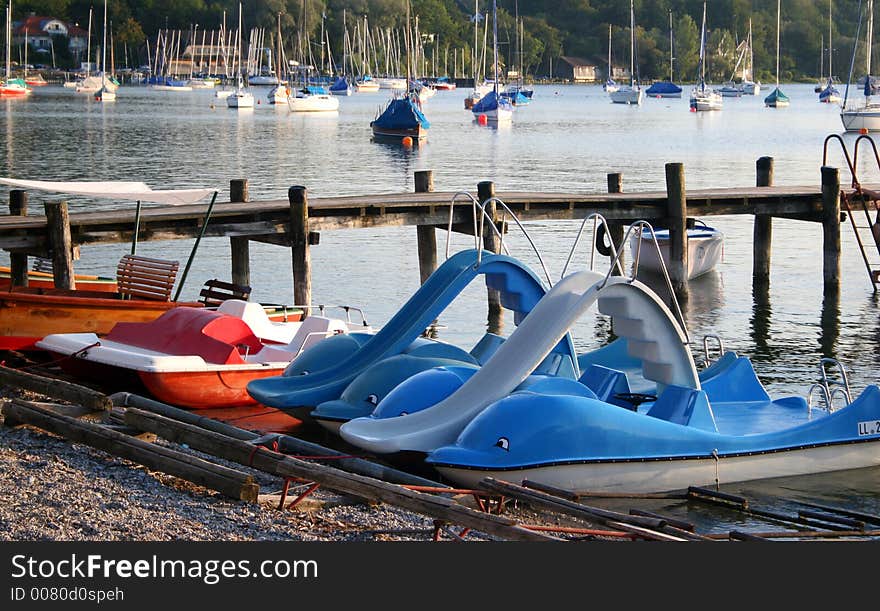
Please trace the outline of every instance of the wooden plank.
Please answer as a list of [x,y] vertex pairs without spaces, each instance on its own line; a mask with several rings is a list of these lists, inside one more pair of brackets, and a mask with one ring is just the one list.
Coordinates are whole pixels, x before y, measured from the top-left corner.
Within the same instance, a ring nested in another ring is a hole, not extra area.
[[681,533],[673,534],[661,532],[669,526],[665,521],[660,519],[628,515],[582,504],[507,482],[488,477],[480,481],[480,488],[538,505],[562,513],[599,523],[609,527],[635,533],[645,538],[663,541],[685,541],[696,536]]
[[13,369],[0,365],[0,385],[13,388],[18,388],[38,393],[45,396],[70,402],[93,410],[109,410],[113,406],[110,398],[102,393],[86,387],[59,379]]
[[[272,435],[272,440],[277,442],[281,453],[287,454],[328,457],[326,461],[340,469],[398,484],[429,486],[444,488],[442,484],[368,460],[352,457],[345,453],[291,436],[290,435]],[[141,396],[125,392],[110,395],[114,405],[134,407],[236,439],[244,441],[254,441],[262,435],[212,419]]]
[[425,515],[507,539],[524,540],[556,540],[551,537],[524,528],[511,519],[472,510],[446,497],[439,497],[406,489],[398,485],[293,458],[252,444],[130,407],[125,414],[126,423],[137,428],[153,432],[170,441],[187,444],[193,448],[268,472],[286,477],[294,477],[317,483],[330,490],[370,500],[384,502]]
[[32,403],[14,399],[3,407],[3,412],[17,421],[29,424],[80,443],[86,444],[143,465],[150,469],[161,471],[214,490],[235,499],[255,502],[259,494],[259,487],[250,475],[183,453],[137,439],[100,425],[57,414],[50,410]]

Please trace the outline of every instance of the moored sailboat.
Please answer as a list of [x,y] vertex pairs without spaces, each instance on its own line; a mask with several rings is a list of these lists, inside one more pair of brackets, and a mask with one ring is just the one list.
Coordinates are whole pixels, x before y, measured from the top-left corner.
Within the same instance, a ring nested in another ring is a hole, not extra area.
[[514,107],[510,101],[501,96],[499,91],[498,64],[497,21],[497,0],[493,0],[493,58],[494,70],[493,89],[474,104],[471,110],[477,121],[495,124],[506,123],[512,121]]
[[[873,21],[873,0],[867,0],[866,7],[867,22],[865,62],[866,73],[863,90],[864,100],[857,103],[849,104],[849,82],[846,88],[841,116],[842,123],[846,131],[864,132],[880,130],[880,103],[874,102],[871,98],[878,93],[878,84],[875,78],[871,76],[872,57]],[[857,43],[853,52],[855,56],[857,48]]]
[[672,12],[670,9],[669,14],[669,37],[670,49],[669,72],[669,80],[653,83],[646,91],[646,95],[650,97],[661,98],[681,98],[682,88],[674,83],[674,46],[673,27]]
[[788,96],[783,93],[779,86],[779,59],[781,7],[781,0],[777,0],[777,21],[776,44],[776,86],[773,92],[764,99],[765,106],[772,108],[781,108],[788,107],[790,103]]
[[629,85],[619,87],[619,89],[609,94],[612,102],[617,104],[640,105],[644,98],[644,92],[639,84],[636,72],[635,51],[635,35],[634,4],[633,0],[630,1],[630,31],[631,35],[630,58],[630,81]]
[[690,110],[693,112],[721,110],[723,106],[723,99],[720,93],[706,85],[705,78],[706,27],[706,1],[703,4],[703,15],[701,33],[699,63],[699,71],[700,77],[699,84],[692,89],[689,102]]
[[241,44],[242,32],[242,7],[240,1],[239,6],[239,25],[237,37],[237,45],[239,62],[236,71],[236,86],[232,93],[226,97],[227,107],[237,109],[244,109],[253,108],[255,103],[253,94],[248,91],[245,85],[243,77],[244,68],[241,61],[242,57]]

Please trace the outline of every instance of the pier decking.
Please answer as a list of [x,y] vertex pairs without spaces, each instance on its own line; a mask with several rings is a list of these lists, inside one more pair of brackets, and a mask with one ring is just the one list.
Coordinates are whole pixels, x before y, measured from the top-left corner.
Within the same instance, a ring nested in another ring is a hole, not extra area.
[[[483,203],[495,195],[524,222],[581,219],[598,212],[609,221],[611,237],[620,245],[626,223],[643,219],[670,229],[671,245],[670,275],[677,293],[687,295],[686,218],[743,214],[755,216],[753,275],[756,283],[767,284],[770,268],[771,218],[778,217],[823,223],[825,291],[837,290],[840,272],[840,178],[838,169],[824,166],[816,186],[773,186],[773,158],[763,157],[756,162],[756,184],[765,186],[686,190],[683,164],[666,164],[666,191],[624,193],[621,174],[608,174],[608,194],[496,191],[493,182],[479,183],[474,196]],[[290,187],[288,200],[248,201],[246,180],[233,180],[230,184],[230,201],[214,204],[207,227],[205,222],[208,205],[144,207],[138,220],[137,241],[224,236],[231,238],[232,282],[249,284],[249,240],[291,247],[296,303],[310,304],[311,290],[309,245],[318,244],[320,231],[390,226],[417,226],[421,278],[425,279],[437,264],[435,228],[447,229],[454,192],[434,192],[431,171],[415,173],[415,192],[308,199],[306,187]],[[133,241],[136,218],[134,207],[109,211],[68,213],[66,202],[45,202],[46,216],[27,216],[27,193],[12,190],[10,197],[11,215],[0,217],[0,248],[10,252],[14,278],[21,278],[27,255],[53,257],[56,285],[68,288],[73,275],[71,252],[79,245]],[[472,201],[460,194],[454,203],[453,228],[457,231],[473,233]],[[497,224],[504,218],[501,211],[492,204],[486,209]],[[494,250],[498,247],[493,235],[486,235],[483,245]]]

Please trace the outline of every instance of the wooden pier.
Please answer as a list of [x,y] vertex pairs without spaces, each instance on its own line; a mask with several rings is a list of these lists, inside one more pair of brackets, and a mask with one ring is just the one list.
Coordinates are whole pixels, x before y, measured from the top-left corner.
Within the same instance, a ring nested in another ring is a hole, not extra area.
[[[666,191],[626,193],[621,174],[608,174],[608,193],[590,194],[569,192],[551,193],[498,191],[491,181],[478,184],[476,194],[480,202],[495,196],[504,202],[523,222],[582,219],[595,212],[608,219],[612,236],[621,248],[624,226],[639,219],[670,230],[673,256],[669,271],[677,294],[687,297],[687,218],[743,214],[755,216],[753,272],[755,287],[769,287],[773,217],[815,222],[823,224],[824,286],[826,293],[839,291],[840,267],[840,176],[837,168],[821,167],[821,180],[814,186],[773,186],[773,158],[763,157],[756,162],[755,187],[686,190],[684,165],[674,163],[666,164]],[[233,180],[230,184],[230,201],[217,203],[205,228],[207,204],[142,208],[137,239],[143,241],[223,236],[231,239],[231,280],[237,284],[249,284],[249,241],[255,241],[291,247],[295,299],[298,304],[311,303],[310,247],[319,244],[321,231],[389,226],[417,226],[418,257],[422,281],[437,267],[436,229],[447,229],[453,192],[434,192],[431,171],[415,173],[413,193],[309,198],[305,186],[290,187],[288,200],[249,201],[247,180]],[[16,285],[26,282],[27,255],[53,258],[56,287],[73,288],[73,262],[79,245],[132,242],[135,224],[135,209],[94,212],[68,213],[66,202],[45,202],[45,216],[28,216],[27,193],[15,190],[10,193],[10,215],[0,217],[0,247],[11,254],[12,276]],[[454,203],[453,230],[473,234],[472,205],[468,198],[458,197]],[[500,249],[494,235],[484,236],[484,247],[494,251]],[[497,225],[501,225],[502,212],[493,205],[487,208]]]

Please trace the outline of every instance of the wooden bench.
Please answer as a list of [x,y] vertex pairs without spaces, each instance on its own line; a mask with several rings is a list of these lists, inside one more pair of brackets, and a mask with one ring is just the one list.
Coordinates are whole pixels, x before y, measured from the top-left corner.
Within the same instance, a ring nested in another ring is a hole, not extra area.
[[180,262],[151,258],[129,254],[122,257],[117,267],[117,281],[118,291],[124,298],[134,298],[161,301],[170,301]]
[[252,290],[250,286],[244,285],[239,285],[222,281],[218,279],[211,279],[205,283],[204,287],[200,292],[200,296],[199,301],[209,307],[214,307],[218,306],[224,301],[230,299],[238,299],[247,301]]

